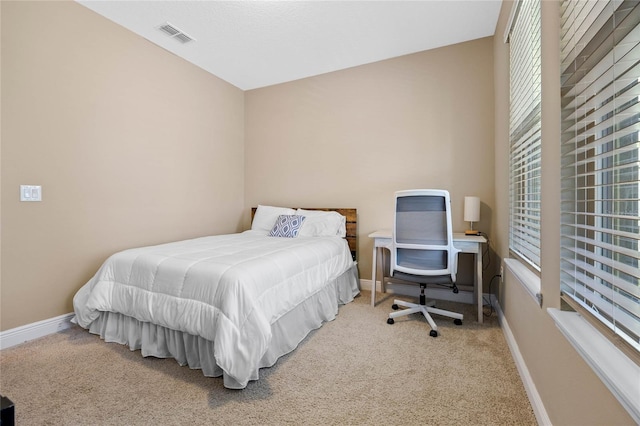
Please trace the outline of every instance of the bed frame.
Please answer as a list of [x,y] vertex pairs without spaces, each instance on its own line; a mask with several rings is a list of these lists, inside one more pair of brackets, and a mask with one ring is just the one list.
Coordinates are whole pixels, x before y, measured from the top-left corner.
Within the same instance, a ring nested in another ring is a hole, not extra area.
[[[302,209],[308,210],[331,211],[337,212],[346,217],[346,237],[353,260],[357,260],[357,209],[353,208],[309,208],[299,207]],[[251,221],[252,223],[257,207],[251,207]]]

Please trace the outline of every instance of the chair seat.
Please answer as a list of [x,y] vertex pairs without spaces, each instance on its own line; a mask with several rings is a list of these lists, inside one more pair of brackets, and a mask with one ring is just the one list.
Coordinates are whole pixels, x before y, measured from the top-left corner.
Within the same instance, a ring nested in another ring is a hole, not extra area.
[[409,274],[399,271],[393,271],[393,278],[420,284],[453,284],[453,282],[450,275],[445,275],[429,276]]

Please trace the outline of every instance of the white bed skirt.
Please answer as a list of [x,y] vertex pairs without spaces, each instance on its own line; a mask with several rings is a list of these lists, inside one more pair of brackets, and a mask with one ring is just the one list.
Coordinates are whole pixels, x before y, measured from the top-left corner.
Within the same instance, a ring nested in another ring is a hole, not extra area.
[[[188,365],[191,369],[201,369],[206,377],[223,377],[225,388],[240,389],[245,388],[216,364],[214,356],[214,343],[201,337],[173,330],[113,312],[102,312],[98,318],[90,324],[89,332],[97,334],[107,342],[112,342],[128,345],[132,351],[140,349],[143,356],[151,356],[159,358],[174,358],[182,366]],[[359,282],[357,268],[355,264],[334,281],[327,284],[318,292],[271,324],[272,338],[266,352],[255,367],[249,380],[257,380],[259,375],[258,369],[274,365],[278,358],[294,350],[303,339],[313,330],[318,328],[325,322],[335,319],[339,305],[351,302],[359,292]]]

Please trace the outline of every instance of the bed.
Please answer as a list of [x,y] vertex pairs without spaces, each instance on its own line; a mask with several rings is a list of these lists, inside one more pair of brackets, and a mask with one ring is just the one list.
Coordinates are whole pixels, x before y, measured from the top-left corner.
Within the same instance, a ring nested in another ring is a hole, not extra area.
[[79,289],[73,300],[75,315],[72,321],[107,341],[128,345],[131,350],[140,350],[143,356],[175,359],[181,365],[201,370],[206,377],[223,377],[224,387],[243,390],[250,380],[258,380],[260,368],[272,366],[279,357],[294,350],[310,331],[335,318],[339,305],[349,303],[359,293],[355,235],[357,213],[355,209],[293,209],[269,206],[252,208],[252,228],[242,233],[206,237],[122,251],[107,259],[92,279]]

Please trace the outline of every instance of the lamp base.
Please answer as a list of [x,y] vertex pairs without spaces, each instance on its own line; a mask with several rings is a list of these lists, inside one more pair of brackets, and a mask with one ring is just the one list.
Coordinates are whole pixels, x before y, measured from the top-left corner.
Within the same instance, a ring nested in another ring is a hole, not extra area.
[[466,230],[465,233],[465,235],[471,235],[476,236],[480,235],[480,231],[472,230]]

